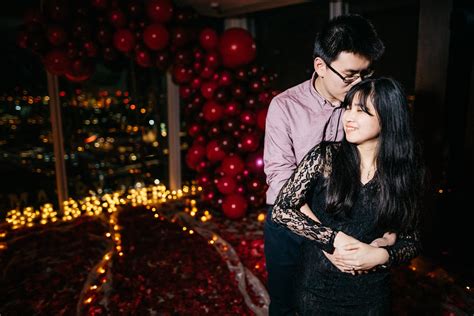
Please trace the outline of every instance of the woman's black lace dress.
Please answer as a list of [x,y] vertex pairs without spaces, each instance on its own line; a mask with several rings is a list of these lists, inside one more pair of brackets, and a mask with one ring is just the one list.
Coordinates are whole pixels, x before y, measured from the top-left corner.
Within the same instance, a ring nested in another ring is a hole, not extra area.
[[[387,265],[366,274],[356,275],[340,272],[324,255],[322,250],[332,253],[334,249],[333,244],[334,238],[338,231],[342,231],[365,243],[369,243],[373,240],[383,236],[384,232],[377,228],[374,220],[376,211],[375,206],[378,188],[376,176],[365,185],[361,185],[357,200],[352,209],[350,217],[336,217],[325,212],[325,196],[324,179],[330,174],[332,156],[338,148],[338,144],[331,144],[324,151],[318,146],[314,147],[301,162],[292,176],[282,188],[273,208],[272,220],[287,227],[308,240],[302,244],[301,259],[296,280],[296,301],[299,315],[388,315],[390,310],[389,297],[389,265],[404,263],[417,255],[420,249],[420,244],[416,233],[408,235],[398,235],[396,244],[387,248],[390,259]],[[312,210],[324,226],[314,221],[299,211],[300,207],[308,201]]]

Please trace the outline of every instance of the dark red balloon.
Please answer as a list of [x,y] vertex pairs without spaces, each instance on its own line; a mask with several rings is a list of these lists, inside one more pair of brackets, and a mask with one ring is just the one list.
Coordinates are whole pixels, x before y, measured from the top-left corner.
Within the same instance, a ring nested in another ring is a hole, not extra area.
[[228,156],[224,158],[221,164],[222,171],[223,171],[225,175],[231,176],[235,176],[240,173],[244,170],[244,163],[240,157],[236,155],[231,155],[233,156]]
[[201,133],[203,128],[201,124],[197,123],[191,123],[191,124],[188,128],[188,135],[192,137],[194,137]]
[[107,8],[108,2],[107,0],[91,0],[91,5],[99,9],[103,9]]
[[249,132],[251,133],[246,133],[242,135],[239,145],[242,147],[238,149],[240,149],[245,152],[252,152],[259,148],[258,147],[260,143],[260,136],[259,134],[254,132]]
[[88,41],[84,43],[84,49],[86,56],[92,58],[92,57],[96,57],[98,53],[98,48],[94,41]]
[[223,71],[219,73],[219,75],[218,82],[220,86],[228,86],[232,84],[232,82],[233,82],[231,73],[227,71]]
[[188,166],[192,169],[196,168],[197,164],[204,159],[204,158],[206,154],[206,149],[203,145],[197,144],[193,144],[189,149],[186,154],[186,162]]
[[169,54],[168,54],[165,49],[164,51],[160,51],[156,53],[155,62],[156,67],[162,71],[165,71],[169,66],[170,61],[169,60]]
[[24,31],[18,31],[16,39],[16,42],[18,46],[25,49],[28,48],[29,44],[29,36],[28,32]]
[[249,110],[244,110],[240,115],[240,121],[245,124],[248,125],[252,126],[256,124],[256,116],[254,112]]
[[206,147],[206,156],[208,160],[212,162],[219,161],[225,158],[226,154],[224,150],[220,147],[217,141],[218,140],[211,140]]
[[187,83],[192,80],[193,75],[193,71],[189,68],[185,66],[181,65],[177,65],[173,67],[172,76],[175,83],[179,84],[183,84]]
[[202,47],[206,50],[211,51],[209,50],[213,50],[217,47],[218,43],[218,37],[217,33],[214,29],[210,28],[205,28],[200,32],[199,37],[199,42],[201,46]]
[[222,203],[222,208],[224,215],[231,219],[238,219],[244,217],[246,213],[248,206],[247,200],[245,199],[243,195],[239,194],[230,194],[224,198],[223,205]]
[[152,62],[151,56],[149,51],[147,49],[143,48],[139,48],[135,50],[135,60],[138,65],[145,68],[151,67],[153,63]]
[[223,117],[224,111],[223,107],[217,103],[211,100],[212,101],[207,101],[204,106],[202,111],[204,116],[205,121],[214,122],[219,120]]
[[160,23],[165,23],[169,21],[172,17],[173,13],[173,7],[171,1],[163,0],[150,0],[147,5],[146,7],[146,11],[149,18],[153,21]]
[[57,49],[54,49],[50,51],[44,56],[44,64],[48,72],[55,75],[63,75],[67,70],[69,66],[70,60],[69,60],[65,51]]
[[54,46],[59,46],[65,43],[67,36],[66,32],[63,27],[56,25],[49,25],[47,31],[47,37],[49,42]]
[[222,35],[219,42],[219,48],[222,58],[222,62],[225,67],[236,68],[248,64],[254,60],[256,56],[256,46],[251,34],[246,30],[242,28],[228,28]]
[[120,29],[114,33],[114,38],[113,36],[114,44],[115,48],[120,51],[124,53],[127,53],[131,51],[135,46],[135,36],[130,30],[126,29]]
[[211,51],[213,52],[209,52],[205,57],[205,65],[209,67],[214,69],[218,67],[220,64],[220,59],[218,53],[215,51]]
[[233,101],[226,103],[224,113],[229,116],[235,116],[239,115],[241,111],[241,107],[240,104],[234,101]]
[[153,24],[146,27],[143,33],[143,39],[145,43],[150,49],[155,50],[161,50],[165,48],[168,44],[169,40],[169,33],[165,27],[160,24]]
[[234,178],[227,176],[225,176],[218,179],[217,182],[216,186],[219,192],[226,195],[233,193],[237,186],[237,183]]
[[205,99],[206,98],[208,100],[212,99],[218,87],[217,83],[216,83],[212,81],[208,81],[201,84],[201,93]]
[[109,12],[108,17],[110,24],[117,28],[117,29],[122,28],[127,24],[127,19],[123,11],[119,9],[114,9]]
[[172,29],[171,34],[171,42],[174,47],[179,48],[183,47],[189,43],[191,39],[190,32],[187,28],[179,26],[177,26]]
[[99,25],[97,29],[97,34],[96,36],[98,41],[103,44],[107,44],[111,42],[112,40],[112,31],[110,27],[106,25]]

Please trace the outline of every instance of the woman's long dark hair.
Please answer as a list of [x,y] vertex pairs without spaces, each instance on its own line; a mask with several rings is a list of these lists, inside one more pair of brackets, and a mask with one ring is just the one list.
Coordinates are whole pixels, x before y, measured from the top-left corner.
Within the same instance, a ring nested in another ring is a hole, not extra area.
[[[407,99],[400,85],[394,80],[390,78],[366,79],[352,87],[345,97],[344,104],[351,104],[356,95],[360,99],[361,109],[370,115],[375,115],[368,112],[367,102],[370,98],[378,115],[381,127],[376,157],[377,171],[375,176],[378,189],[376,206],[378,211],[377,218],[377,225],[386,231],[403,232],[413,229],[417,223],[424,176],[424,170],[421,165],[421,159],[415,147],[415,141]],[[356,145],[343,140],[341,147],[334,157],[332,171],[327,183],[327,212],[348,214],[361,188],[360,177],[360,158]]]

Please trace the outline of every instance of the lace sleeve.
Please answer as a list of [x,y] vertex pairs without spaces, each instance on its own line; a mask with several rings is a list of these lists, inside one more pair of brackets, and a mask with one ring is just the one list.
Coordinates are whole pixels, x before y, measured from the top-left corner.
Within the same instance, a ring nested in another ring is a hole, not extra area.
[[409,234],[399,234],[396,241],[394,245],[390,246],[384,247],[388,252],[389,256],[389,261],[383,267],[389,267],[407,263],[412,259],[416,257],[421,251],[421,244],[418,231]]
[[312,185],[317,179],[318,176],[323,176],[330,163],[332,155],[332,146],[327,146],[323,155],[321,148],[318,144],[305,156],[291,176],[284,185],[277,196],[272,212],[272,220],[277,223],[286,227],[295,233],[316,242],[319,247],[327,252],[332,253],[334,252],[333,242],[337,232],[328,227],[323,226],[302,213],[300,209],[307,199],[307,194]]

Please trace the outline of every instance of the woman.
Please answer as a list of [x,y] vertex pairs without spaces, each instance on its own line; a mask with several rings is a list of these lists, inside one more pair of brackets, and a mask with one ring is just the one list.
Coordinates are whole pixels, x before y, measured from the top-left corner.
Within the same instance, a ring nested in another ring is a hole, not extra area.
[[[281,189],[274,206],[272,220],[307,238],[303,246],[301,263],[299,269],[296,298],[299,315],[385,315],[390,313],[389,294],[389,265],[406,262],[418,254],[420,245],[416,229],[419,210],[419,194],[422,190],[423,171],[417,159],[407,100],[399,84],[391,78],[366,79],[352,87],[345,99],[346,108],[343,118],[345,138],[341,143],[325,143],[314,147],[300,163],[292,176]],[[393,246],[377,247],[370,245],[370,241],[380,237],[387,231],[397,233],[397,241]],[[310,203],[313,214],[302,210],[306,202]]]

